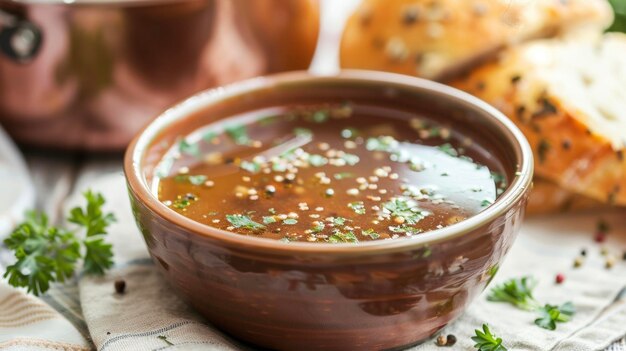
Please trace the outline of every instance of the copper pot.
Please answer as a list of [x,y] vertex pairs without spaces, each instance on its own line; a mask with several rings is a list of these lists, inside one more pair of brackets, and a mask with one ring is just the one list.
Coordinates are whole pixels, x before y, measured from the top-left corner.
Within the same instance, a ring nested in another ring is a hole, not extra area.
[[307,68],[313,56],[318,36],[319,12],[317,0],[77,0],[73,2],[24,0],[0,0],[0,122],[17,141],[30,145],[68,149],[81,149],[109,151],[122,149],[139,129],[169,105],[195,92],[241,79],[273,72]]

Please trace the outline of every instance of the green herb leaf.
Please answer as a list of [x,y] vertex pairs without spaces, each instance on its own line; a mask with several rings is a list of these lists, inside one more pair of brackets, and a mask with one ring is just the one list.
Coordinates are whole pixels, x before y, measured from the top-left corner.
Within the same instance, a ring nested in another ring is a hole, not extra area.
[[265,225],[256,222],[251,219],[247,216],[238,214],[234,214],[232,215],[226,215],[226,219],[236,228],[242,228],[254,231],[262,230],[266,228]]
[[348,204],[348,207],[352,209],[356,214],[362,215],[366,213],[366,210],[363,201],[355,201],[357,202],[352,202]]
[[175,345],[173,343],[168,340],[166,336],[162,335],[158,335],[160,336],[157,336],[157,338],[165,342],[167,345],[171,346]]
[[388,215],[392,217],[400,217],[404,219],[406,223],[412,225],[418,223],[422,219],[426,217],[428,213],[420,209],[415,201],[410,199],[400,198],[394,198],[389,201],[383,204],[383,212]]
[[439,146],[438,149],[451,156],[455,157],[459,156],[459,152],[450,144],[449,143],[445,143],[445,144]]
[[318,123],[322,123],[326,122],[329,118],[329,114],[328,111],[324,110],[319,110],[315,112],[314,111],[312,118],[313,122]]
[[489,301],[498,302],[504,302],[509,303],[521,309],[530,311],[539,307],[539,303],[533,298],[533,291],[537,284],[537,282],[533,277],[525,276],[526,277],[509,279],[503,283],[492,288],[487,298]]
[[102,234],[106,234],[106,229],[111,223],[115,222],[115,218],[112,213],[104,214],[102,211],[102,207],[106,201],[100,193],[94,193],[89,190],[83,194],[87,201],[87,205],[86,209],[76,207],[72,209],[68,218],[69,222],[77,224],[85,228],[87,237]]
[[[53,282],[63,282],[74,274],[77,262],[81,257],[81,242],[75,233],[54,227],[49,226],[47,216],[40,213],[28,212],[24,223],[20,224],[4,242],[8,249],[14,251],[16,262],[8,267],[3,277],[8,278],[9,284],[15,287],[24,287],[36,296],[45,293]],[[101,194],[87,191],[84,195],[88,205],[84,208],[77,207],[71,210],[68,221],[76,224],[85,229],[85,239],[81,241],[85,248],[84,261],[84,271],[88,274],[100,274],[113,265],[112,256],[112,247],[103,240],[107,228],[115,219],[112,213],[103,213],[102,206],[105,202]]]
[[196,143],[190,143],[185,139],[181,139],[179,143],[179,152],[183,154],[194,156],[198,156],[200,154],[200,150],[198,144]]
[[263,218],[263,222],[264,224],[268,224],[275,223],[276,221],[276,219],[272,216],[264,216]]
[[237,125],[235,126],[230,126],[225,128],[225,131],[230,138],[238,145],[247,145],[251,142],[247,132],[247,127],[244,125]]
[[89,274],[103,275],[105,271],[113,266],[113,256],[112,245],[105,242],[103,238],[86,238],[84,242],[86,250],[84,260],[84,271]]
[[362,233],[365,236],[369,236],[371,239],[375,240],[379,238],[380,238],[380,234],[379,234],[372,229],[366,229],[368,230],[363,230]]
[[343,172],[335,174],[334,173],[334,177],[336,180],[340,180],[344,179],[353,178],[355,175],[353,173],[347,172]]
[[501,338],[499,338],[492,334],[487,324],[483,324],[482,331],[478,329],[475,330],[475,336],[470,338],[476,343],[474,346],[477,350],[482,351],[507,351],[506,347],[502,345],[503,341]]
[[346,232],[342,232],[338,230],[335,230],[333,234],[328,238],[328,242],[333,243],[357,243],[359,242],[357,238],[354,234],[354,233],[350,231]]
[[298,127],[299,128],[294,128],[293,133],[297,136],[307,137],[313,135],[313,132],[310,130],[311,129]]
[[560,306],[558,306],[547,304],[543,307],[539,309],[540,317],[535,320],[535,324],[542,328],[550,330],[556,330],[556,322],[566,322],[570,321],[575,312],[574,306],[570,301]]

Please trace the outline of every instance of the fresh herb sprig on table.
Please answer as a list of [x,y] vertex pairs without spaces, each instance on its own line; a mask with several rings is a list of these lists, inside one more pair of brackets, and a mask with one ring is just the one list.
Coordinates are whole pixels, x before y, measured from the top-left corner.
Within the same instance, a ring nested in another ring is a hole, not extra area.
[[[15,287],[24,287],[30,292],[37,296],[46,292],[53,282],[64,282],[74,274],[79,260],[83,257],[83,271],[87,274],[101,275],[113,265],[113,258],[112,246],[105,241],[108,226],[116,220],[112,213],[103,213],[102,207],[106,201],[101,194],[88,191],[83,194],[87,203],[85,207],[76,207],[71,210],[67,220],[71,223],[78,225],[79,229],[72,231],[48,225],[48,217],[44,214],[32,211],[27,213],[25,222],[19,225],[4,242],[7,248],[13,251],[17,262],[7,267],[4,277],[8,279],[9,284]],[[82,229],[84,236],[79,237],[77,232]]]
[[475,335],[471,339],[476,343],[474,346],[477,350],[482,351],[507,351],[506,347],[502,345],[503,341],[501,338],[499,338],[492,334],[487,324],[483,324],[482,331],[478,329],[475,330]]
[[512,278],[492,288],[487,298],[489,301],[510,303],[520,309],[528,311],[537,311],[541,315],[534,322],[539,327],[550,330],[556,330],[556,322],[568,322],[576,312],[574,306],[570,301],[558,306],[547,304],[543,305],[536,300],[533,296],[533,291],[537,284],[537,280],[532,277],[527,276],[520,278]]

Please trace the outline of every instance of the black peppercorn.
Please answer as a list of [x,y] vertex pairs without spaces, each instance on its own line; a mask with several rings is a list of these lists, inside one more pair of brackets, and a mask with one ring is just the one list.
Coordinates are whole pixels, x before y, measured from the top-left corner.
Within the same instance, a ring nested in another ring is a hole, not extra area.
[[454,335],[451,334],[447,336],[447,342],[446,346],[452,346],[456,343],[457,339]]
[[114,285],[116,293],[120,294],[124,294],[125,292],[126,287],[126,283],[125,281],[120,279],[115,281]]

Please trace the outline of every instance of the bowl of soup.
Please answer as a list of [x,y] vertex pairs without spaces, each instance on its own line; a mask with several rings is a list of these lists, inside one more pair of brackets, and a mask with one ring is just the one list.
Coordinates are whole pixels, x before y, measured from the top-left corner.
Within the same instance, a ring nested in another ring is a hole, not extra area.
[[126,154],[125,169],[133,211],[154,263],[174,289],[216,327],[242,340],[266,348],[288,350],[394,349],[421,343],[456,318],[486,288],[513,242],[522,223],[533,171],[531,149],[518,129],[494,108],[458,90],[426,80],[381,72],[345,71],[335,76],[317,76],[296,72],[250,80],[199,94],[164,112],[133,141]]

